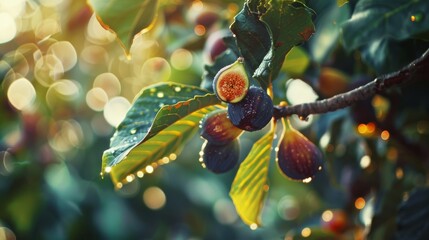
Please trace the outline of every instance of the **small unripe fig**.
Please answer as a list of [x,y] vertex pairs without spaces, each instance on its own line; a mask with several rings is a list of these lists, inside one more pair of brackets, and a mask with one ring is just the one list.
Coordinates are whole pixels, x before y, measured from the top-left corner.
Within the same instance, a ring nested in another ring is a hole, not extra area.
[[338,94],[345,92],[350,81],[349,78],[346,74],[339,70],[334,68],[327,67],[323,67],[320,72],[319,81],[319,89],[322,94],[326,97],[331,97]]
[[253,86],[249,88],[249,89],[244,99],[237,103],[232,103],[228,104],[228,116],[232,123],[234,125],[241,129],[248,131],[254,131],[259,130],[266,126],[272,118],[273,114],[273,103],[271,99],[265,91],[259,87]]
[[227,116],[227,109],[219,109],[213,111],[209,113],[204,116],[200,123],[200,135],[211,143],[217,145],[221,145],[226,144],[231,142],[239,136],[244,130],[238,128],[233,125]]
[[227,46],[224,40],[225,37],[232,36],[232,32],[228,29],[223,29],[210,33],[205,43],[203,52],[204,60],[209,63],[213,63],[216,58],[220,55],[227,50]]
[[231,142],[227,144],[221,145],[214,144],[208,141],[205,141],[202,147],[201,156],[201,161],[205,163],[206,168],[215,173],[223,173],[228,171],[232,169],[238,162],[239,158],[240,146],[239,141],[240,140],[236,139]]
[[302,134],[291,126],[288,119],[286,123],[282,119],[284,128],[280,142],[278,147],[277,158],[276,160],[281,171],[288,177],[295,180],[303,180],[314,176],[318,171],[322,169],[322,154],[318,148],[308,139]]
[[249,80],[244,66],[243,59],[239,58],[233,63],[223,68],[218,72],[214,78],[213,84],[213,88],[215,93],[220,100],[227,103],[236,103],[240,101],[245,97],[249,87]]

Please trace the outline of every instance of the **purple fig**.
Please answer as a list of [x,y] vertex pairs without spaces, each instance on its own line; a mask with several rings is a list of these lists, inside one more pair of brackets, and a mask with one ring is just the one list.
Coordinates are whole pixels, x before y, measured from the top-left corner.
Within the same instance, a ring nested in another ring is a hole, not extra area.
[[276,160],[281,171],[288,177],[295,180],[304,180],[313,177],[318,171],[322,169],[322,153],[313,143],[302,134],[291,126],[288,119],[286,123],[282,119],[284,128],[280,142],[278,147],[277,158]]
[[207,141],[203,144],[201,154],[201,161],[205,163],[206,168],[215,173],[223,173],[233,169],[238,162],[239,158],[240,146],[239,141],[240,140],[236,139],[231,142],[223,145],[219,145],[211,143],[212,142]]
[[221,145],[226,144],[231,142],[239,136],[243,131],[243,130],[236,127],[232,124],[230,120],[227,116],[227,109],[219,109],[213,111],[209,113],[204,116],[200,123],[200,136],[212,143],[212,144]]
[[253,86],[249,88],[249,89],[244,99],[237,103],[232,103],[228,104],[228,116],[233,124],[239,128],[248,131],[254,131],[259,130],[266,126],[272,118],[273,114],[273,103],[271,99],[265,91],[259,87]]

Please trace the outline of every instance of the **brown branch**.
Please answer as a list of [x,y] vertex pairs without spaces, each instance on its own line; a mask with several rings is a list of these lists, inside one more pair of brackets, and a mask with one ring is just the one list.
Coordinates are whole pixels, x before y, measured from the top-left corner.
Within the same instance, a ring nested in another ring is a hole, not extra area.
[[365,85],[341,94],[336,95],[330,98],[308,103],[289,106],[275,106],[274,113],[274,117],[278,119],[279,118],[286,117],[295,114],[305,119],[309,114],[318,114],[333,111],[347,107],[357,102],[373,96],[377,93],[382,92],[391,87],[411,81],[416,74],[420,74],[423,71],[429,71],[429,48],[422,56],[415,60],[405,67],[398,71],[378,77],[372,81]]

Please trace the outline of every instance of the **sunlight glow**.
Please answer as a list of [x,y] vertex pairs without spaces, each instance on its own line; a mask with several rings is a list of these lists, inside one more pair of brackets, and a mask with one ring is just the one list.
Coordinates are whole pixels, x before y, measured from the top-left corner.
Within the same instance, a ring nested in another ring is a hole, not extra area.
[[143,201],[147,207],[153,210],[157,210],[163,208],[166,203],[166,196],[163,190],[157,187],[150,187],[144,191],[143,196]]
[[122,122],[125,117],[127,112],[131,106],[130,102],[125,98],[123,97],[114,97],[105,105],[103,114],[106,120],[111,126],[116,127]]
[[289,101],[289,103],[293,105],[298,104],[312,102],[314,102],[318,97],[316,93],[312,88],[312,87],[303,81],[299,79],[290,79],[286,84],[287,89],[286,92],[286,96]]
[[30,81],[25,78],[21,78],[16,80],[9,86],[7,93],[8,99],[12,106],[19,110],[23,110],[33,104],[36,98],[36,92],[34,87],[31,83]]

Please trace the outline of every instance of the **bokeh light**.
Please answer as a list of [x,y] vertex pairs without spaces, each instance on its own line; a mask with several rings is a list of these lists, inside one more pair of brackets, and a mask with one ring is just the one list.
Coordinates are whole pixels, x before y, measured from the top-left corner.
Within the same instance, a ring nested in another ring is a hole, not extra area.
[[10,1],[6,0],[2,0],[1,2],[0,0],[0,12],[6,12],[10,14],[15,18],[21,15],[25,6],[26,2],[26,0],[16,0]]
[[77,54],[75,49],[71,43],[67,41],[60,41],[51,45],[48,50],[48,54],[51,54],[55,56],[61,61],[64,71],[68,71],[69,70],[75,66],[77,62]]
[[127,112],[131,106],[131,104],[126,98],[122,97],[114,97],[108,101],[104,108],[104,112],[103,113],[106,120],[111,126],[116,127],[122,122],[125,117]]
[[193,57],[191,52],[185,49],[176,49],[171,55],[170,60],[171,64],[175,69],[180,70],[185,70],[189,68],[192,65],[193,61]]
[[147,207],[153,210],[157,210],[163,208],[166,203],[166,196],[164,192],[158,187],[150,187],[146,189],[143,194],[143,201]]
[[108,100],[108,97],[104,89],[97,87],[95,87],[88,91],[86,95],[86,102],[87,104],[92,110],[97,111],[102,111]]
[[310,102],[314,102],[318,97],[316,93],[311,87],[310,85],[299,79],[290,79],[286,84],[287,89],[286,90],[286,96],[288,100],[291,105],[306,103]]
[[141,76],[143,76],[146,83],[153,83],[167,81],[169,80],[171,73],[171,69],[170,65],[167,60],[161,57],[153,57],[145,61],[141,69]]
[[51,127],[53,135],[50,139],[49,143],[52,148],[58,152],[66,152],[80,148],[84,142],[84,135],[83,130],[81,126],[77,121],[73,120],[63,120],[65,121],[60,121]]
[[0,30],[1,28],[0,35],[0,44],[8,42],[15,38],[17,31],[17,27],[14,19],[12,15],[8,13],[2,12],[0,12]]
[[121,91],[121,84],[118,78],[113,73],[107,72],[105,73],[100,74],[94,79],[93,86],[95,88],[99,88],[103,89],[109,98],[115,97],[119,95]]
[[23,110],[31,106],[34,102],[36,98],[36,92],[34,87],[30,81],[28,79],[24,78],[20,78],[12,82],[8,89],[7,93],[8,99],[12,106],[19,110]]
[[8,228],[4,227],[0,227],[0,239],[3,240],[16,240],[16,237],[13,231]]
[[282,219],[289,221],[296,219],[299,215],[301,210],[299,204],[297,200],[294,196],[289,195],[285,195],[287,196],[282,197],[279,202],[277,206],[277,209],[278,213]]
[[0,151],[0,175],[6,176],[12,173],[14,169],[14,167],[11,154],[7,151]]
[[[48,106],[52,109],[60,108],[70,104],[78,100],[81,92],[81,87],[79,83],[75,81],[66,79],[61,79],[63,80],[59,80],[50,86],[46,94],[46,102]],[[66,109],[61,109],[64,110]]]
[[370,156],[366,155],[364,155],[360,160],[360,167],[363,169],[367,168],[371,164],[371,160]]
[[232,202],[228,199],[220,199],[218,200],[217,200],[213,207],[213,211],[217,221],[223,224],[232,224],[238,220],[238,216],[235,210],[235,208]]
[[56,20],[48,18],[44,20],[38,24],[35,30],[35,35],[37,39],[41,39],[42,40],[48,38],[53,35],[57,33],[61,32],[61,28],[60,24]]
[[44,56],[43,56],[38,59],[37,60],[34,67],[34,74],[37,81],[43,86],[48,87],[54,82],[62,77],[64,73],[64,68],[60,59],[55,56],[56,55],[49,54]]

